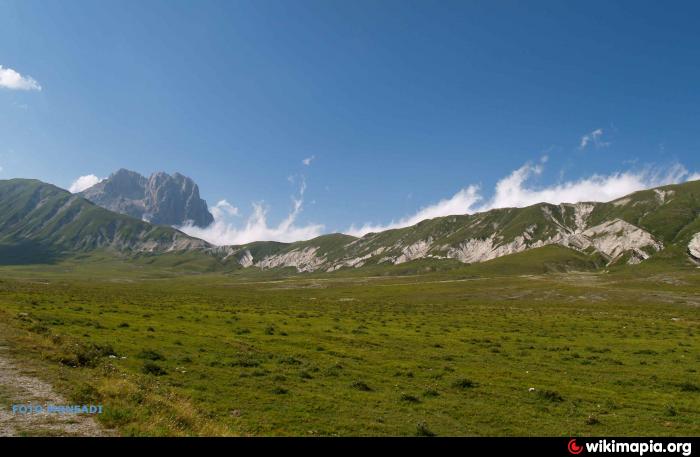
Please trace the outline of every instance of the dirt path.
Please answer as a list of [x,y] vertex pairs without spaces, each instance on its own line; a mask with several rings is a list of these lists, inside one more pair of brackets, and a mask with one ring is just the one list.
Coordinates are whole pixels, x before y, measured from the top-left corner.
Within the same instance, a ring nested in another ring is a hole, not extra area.
[[13,413],[12,405],[27,404],[40,405],[45,408],[47,403],[58,405],[66,405],[71,404],[67,400],[55,392],[51,385],[28,373],[23,373],[14,361],[10,360],[8,347],[0,346],[0,436],[104,436],[109,434],[98,425],[90,415],[36,413],[18,414]]

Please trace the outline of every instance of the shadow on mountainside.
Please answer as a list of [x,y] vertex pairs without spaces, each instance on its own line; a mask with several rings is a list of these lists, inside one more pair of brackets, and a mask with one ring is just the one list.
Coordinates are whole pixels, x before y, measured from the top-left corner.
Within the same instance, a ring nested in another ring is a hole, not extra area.
[[58,262],[62,256],[52,249],[35,241],[25,240],[18,243],[7,244],[0,243],[0,265],[21,265],[44,264],[53,264]]

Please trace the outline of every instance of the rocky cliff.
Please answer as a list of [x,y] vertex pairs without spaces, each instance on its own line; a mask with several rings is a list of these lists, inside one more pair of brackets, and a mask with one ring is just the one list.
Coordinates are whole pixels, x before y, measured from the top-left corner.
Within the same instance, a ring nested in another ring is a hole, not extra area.
[[154,173],[148,178],[130,170],[120,169],[108,178],[82,192],[81,196],[106,209],[141,219],[158,225],[181,226],[189,223],[201,227],[207,227],[213,220],[213,216],[208,210],[206,202],[200,198],[198,187],[192,179],[177,173],[171,176],[163,172]]

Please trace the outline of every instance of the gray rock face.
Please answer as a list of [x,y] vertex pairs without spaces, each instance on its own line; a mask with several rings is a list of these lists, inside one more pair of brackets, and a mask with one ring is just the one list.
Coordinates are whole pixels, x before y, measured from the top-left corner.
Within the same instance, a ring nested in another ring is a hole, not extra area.
[[207,202],[200,198],[198,186],[189,178],[177,173],[171,176],[163,172],[154,173],[148,178],[130,170],[120,169],[108,178],[80,193],[85,198],[100,206],[109,210],[148,221],[155,224],[173,226],[182,226],[189,222],[200,227],[207,227],[213,220],[213,215],[208,211]]

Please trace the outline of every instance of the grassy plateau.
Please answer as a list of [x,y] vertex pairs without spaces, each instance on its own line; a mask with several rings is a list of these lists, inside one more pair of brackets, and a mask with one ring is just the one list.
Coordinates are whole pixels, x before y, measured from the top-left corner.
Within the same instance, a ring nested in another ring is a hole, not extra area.
[[646,265],[586,272],[561,272],[545,266],[519,272],[506,261],[440,271],[415,263],[387,275],[375,270],[299,275],[279,272],[186,272],[178,268],[95,259],[47,265],[0,266],[0,338],[17,362],[32,368],[74,402],[104,404],[100,423],[122,435],[291,435],[314,436],[380,435],[555,435],[700,435],[700,275],[693,265]]

